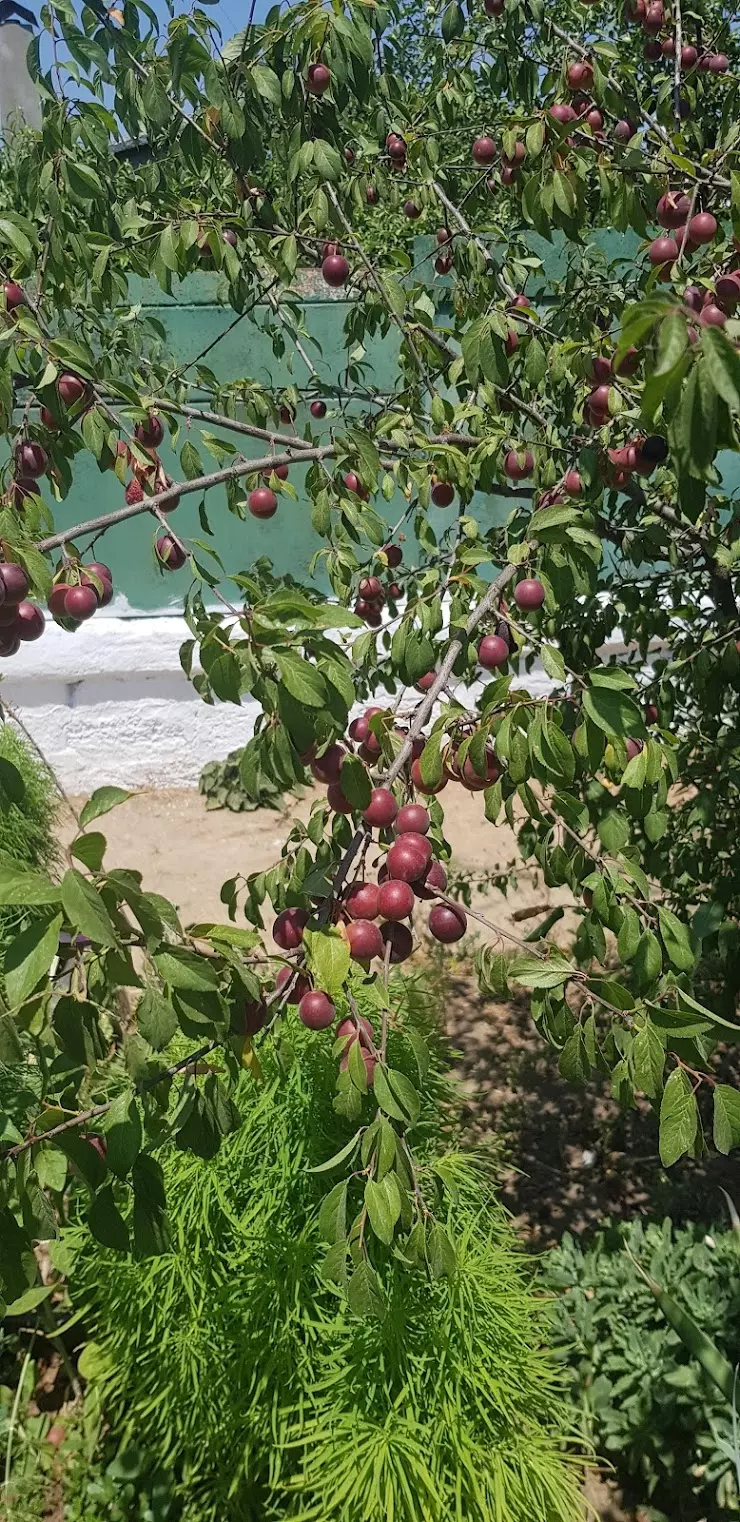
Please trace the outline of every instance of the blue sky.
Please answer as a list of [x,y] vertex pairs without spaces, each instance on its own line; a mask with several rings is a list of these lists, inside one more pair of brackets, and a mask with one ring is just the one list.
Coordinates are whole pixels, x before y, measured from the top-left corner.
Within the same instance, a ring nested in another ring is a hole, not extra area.
[[[220,27],[225,37],[231,36],[245,26],[249,14],[250,0],[219,0],[216,5],[204,5],[203,8]],[[255,20],[262,20],[275,0],[257,0],[255,11]],[[169,14],[169,10],[166,0],[149,0],[165,21]],[[183,14],[193,8],[189,0],[175,0],[175,14]]]

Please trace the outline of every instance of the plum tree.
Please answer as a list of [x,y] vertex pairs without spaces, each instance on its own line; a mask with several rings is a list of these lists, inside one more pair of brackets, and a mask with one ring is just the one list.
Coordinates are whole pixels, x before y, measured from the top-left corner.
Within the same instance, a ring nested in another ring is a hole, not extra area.
[[[420,1089],[388,1063],[387,1033],[395,1021],[392,968],[426,938],[456,944],[468,923],[448,884],[443,789],[467,788],[485,821],[515,823],[521,855],[572,896],[579,926],[569,955],[546,936],[478,954],[480,987],[500,996],[510,981],[530,991],[538,1029],[558,1050],[564,1080],[607,1072],[622,1104],[645,1093],[659,1118],[661,1160],[740,1142],[740,1097],[711,1070],[717,1044],[738,1039],[740,872],[724,844],[738,795],[740,517],[729,461],[740,449],[740,39],[722,0],[682,13],[680,0],[593,8],[572,0],[488,0],[473,13],[454,0],[423,30],[413,70],[400,66],[392,8],[302,0],[225,42],[204,10],[140,27],[137,9],[68,4],[48,11],[56,64],[33,42],[29,65],[42,82],[43,122],[4,150],[0,224],[0,425],[5,436],[0,501],[0,655],[11,660],[44,629],[40,605],[69,637],[113,595],[118,524],[140,516],[150,526],[157,571],[180,572],[189,629],[182,665],[207,703],[257,700],[261,714],[243,758],[245,777],[318,783],[308,822],[295,822],[277,862],[223,884],[224,924],[189,925],[131,868],[109,868],[98,821],[122,794],[102,787],[84,808],[65,872],[49,877],[0,863],[1,901],[32,910],[5,964],[0,1057],[26,1099],[2,1129],[3,1183],[20,1203],[0,1265],[1,1289],[11,1301],[36,1270],[31,1245],[52,1230],[49,1153],[87,1181],[90,1228],[120,1250],[157,1251],[166,1244],[161,1175],[152,1149],[164,1138],[203,1155],[236,1122],[228,1088],[240,1062],[259,1074],[259,1047],[296,1018],[336,1045],[336,1107],[348,1127],[331,1270],[355,1309],[378,1309],[383,1255],[399,1236],[402,1261],[448,1273],[455,1255],[413,1164]],[[184,365],[135,303],[133,279],[154,278],[165,292],[199,269],[234,309],[222,336],[260,305],[285,385],[251,372],[248,342],[228,376],[208,350]],[[346,364],[335,374],[306,342],[296,289],[299,266],[340,292]],[[259,542],[278,506],[288,534],[308,509],[319,549],[312,574],[277,577]],[[85,455],[121,484],[120,509],[53,518]],[[227,510],[245,525],[245,564],[225,566],[203,546]],[[135,991],[137,1009],[122,1065],[110,1016],[122,987]],[[366,357],[377,341],[393,356],[393,384],[377,388]],[[91,1117],[113,1143],[102,1158],[83,1140]],[[166,1052],[176,1034],[196,1045],[184,1061]],[[184,1073],[185,1099],[167,1106],[171,1079]],[[500,948],[509,933],[476,909]],[[179,461],[170,478],[159,455],[164,441]],[[537,662],[550,686],[526,681]]]

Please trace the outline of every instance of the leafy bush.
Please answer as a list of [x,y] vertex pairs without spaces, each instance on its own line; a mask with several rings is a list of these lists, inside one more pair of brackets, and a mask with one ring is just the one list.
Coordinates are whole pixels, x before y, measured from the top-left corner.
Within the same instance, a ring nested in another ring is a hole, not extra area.
[[571,1371],[574,1396],[582,1411],[586,1432],[598,1450],[615,1465],[620,1480],[637,1503],[652,1500],[659,1510],[650,1515],[671,1520],[725,1517],[738,1514],[737,1448],[730,1405],[666,1319],[638,1264],[675,1299],[735,1367],[740,1361],[740,1237],[730,1231],[707,1237],[696,1225],[677,1230],[668,1219],[661,1226],[634,1221],[625,1227],[611,1227],[599,1233],[585,1251],[569,1233],[549,1257],[546,1277],[559,1294],[555,1309],[556,1345]]
[[[33,868],[51,869],[58,859],[59,849],[54,834],[58,805],[58,796],[52,776],[44,764],[13,726],[7,722],[0,725],[0,861],[5,857]],[[28,915],[28,909],[22,910],[15,907],[0,907],[0,957],[5,943]]]
[[265,807],[278,808],[286,792],[297,793],[300,784],[293,783],[289,788],[262,772],[255,784],[245,772],[242,762],[245,752],[242,747],[229,753],[223,761],[211,761],[203,768],[199,780],[199,791],[206,799],[207,809],[226,808],[236,812],[251,811]]
[[[462,1155],[450,1137],[448,1086],[426,996],[417,985],[400,982],[394,990],[406,1029],[424,1030],[434,1052],[414,1141],[420,1175],[458,1247],[457,1266],[449,1262],[450,1242],[438,1231],[430,1275],[406,1273],[399,1249],[387,1249],[381,1275],[389,1307],[384,1318],[352,1315],[332,1278],[331,1256],[320,1244],[336,1237],[336,1193],[323,1205],[327,1175],[310,1171],[343,1143],[347,1130],[333,1108],[334,1068],[330,1047],[290,1020],[290,1041],[264,1049],[265,1081],[260,1087],[246,1077],[234,1094],[244,1121],[209,1162],[173,1147],[161,1153],[171,1217],[172,1251],[134,1263],[96,1244],[83,1228],[71,1235],[79,1251],[72,1289],[95,1341],[84,1354],[114,1432],[123,1444],[147,1442],[152,1460],[179,1472],[186,1521],[287,1517],[342,1522],[453,1522],[572,1522],[577,1510],[577,1466],[561,1451],[568,1411],[550,1358],[540,1345],[545,1313],[503,1213],[492,1198],[483,1159]],[[391,1035],[394,1066],[410,1071],[408,1042]]]

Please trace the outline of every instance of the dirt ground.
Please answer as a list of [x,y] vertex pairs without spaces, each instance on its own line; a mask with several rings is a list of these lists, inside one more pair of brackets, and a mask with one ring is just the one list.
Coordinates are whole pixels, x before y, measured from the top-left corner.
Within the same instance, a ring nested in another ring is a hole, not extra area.
[[[470,971],[470,939],[496,940],[495,931],[471,920],[464,961],[450,956],[440,968],[448,1035],[456,1054],[456,1074],[464,1092],[466,1125],[472,1142],[495,1140],[502,1159],[501,1193],[527,1246],[537,1252],[555,1243],[566,1229],[587,1234],[611,1218],[634,1215],[698,1219],[710,1225],[725,1218],[721,1187],[737,1193],[728,1160],[716,1157],[675,1167],[669,1181],[657,1157],[657,1124],[647,1104],[623,1116],[601,1082],[577,1089],[559,1077],[556,1060],[534,1029],[525,997],[500,1003],[482,999]],[[292,818],[308,818],[310,795],[282,810],[262,810],[246,814],[206,810],[204,799],[195,791],[169,790],[138,793],[96,824],[107,837],[106,865],[141,870],[145,885],[174,901],[184,922],[220,920],[226,916],[218,894],[223,880],[265,868],[277,860]],[[481,798],[456,790],[446,802],[446,829],[457,871],[471,874],[473,908],[502,929],[523,938],[531,927],[526,910],[539,910],[534,922],[569,895],[546,888],[539,871],[521,870],[512,831],[485,822]],[[643,1522],[639,1516],[627,1518],[610,1483],[593,1474],[586,1489],[600,1522]],[[479,878],[506,872],[511,891],[480,890]],[[65,844],[73,837],[76,823],[67,813],[60,831]],[[567,917],[555,928],[565,941],[575,920]]]

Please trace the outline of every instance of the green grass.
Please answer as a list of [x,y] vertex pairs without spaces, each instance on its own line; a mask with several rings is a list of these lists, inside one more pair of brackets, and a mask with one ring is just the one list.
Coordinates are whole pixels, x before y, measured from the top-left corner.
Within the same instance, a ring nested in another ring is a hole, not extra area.
[[[309,1172],[347,1137],[332,1107],[335,1071],[329,1042],[290,1022],[292,1057],[286,1073],[266,1054],[266,1082],[259,1088],[246,1075],[236,1095],[245,1121],[209,1163],[172,1149],[161,1154],[172,1218],[173,1252],[137,1264],[113,1254],[80,1231],[72,1291],[95,1341],[96,1385],[114,1434],[124,1444],[139,1445],[179,1478],[183,1522],[267,1522],[277,1518],[324,1522],[573,1522],[578,1515],[578,1465],[565,1454],[569,1412],[554,1365],[542,1345],[544,1309],[506,1217],[495,1201],[483,1160],[462,1153],[449,1135],[451,1097],[434,1028],[433,1000],[417,984],[397,982],[404,1019],[432,1036],[434,1074],[413,1143],[423,1174],[445,1174],[447,1225],[458,1246],[458,1268],[452,1278],[433,1280],[388,1256],[383,1276],[390,1309],[382,1321],[351,1317],[341,1295],[321,1278],[316,1212],[328,1181]],[[392,1063],[404,1066],[406,1045],[399,1041]]]

